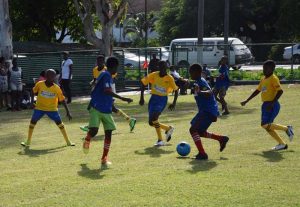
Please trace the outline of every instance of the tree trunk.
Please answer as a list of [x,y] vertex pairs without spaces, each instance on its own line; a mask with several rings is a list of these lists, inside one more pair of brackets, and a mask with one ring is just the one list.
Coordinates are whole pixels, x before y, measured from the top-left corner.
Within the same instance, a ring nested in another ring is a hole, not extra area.
[[7,60],[8,60],[12,59],[13,55],[12,38],[12,27],[9,15],[9,9],[8,0],[0,0],[0,57],[2,56]]

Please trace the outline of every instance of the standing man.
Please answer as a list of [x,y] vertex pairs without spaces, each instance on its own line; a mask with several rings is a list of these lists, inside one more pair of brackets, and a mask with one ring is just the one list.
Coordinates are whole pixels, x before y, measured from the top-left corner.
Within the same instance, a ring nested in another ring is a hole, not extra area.
[[72,99],[71,94],[71,86],[70,88],[72,77],[72,71],[73,63],[71,59],[69,57],[69,52],[65,51],[64,53],[63,51],[63,59],[61,67],[61,77],[60,75],[61,82],[61,86],[64,92],[66,97],[67,97],[67,104],[71,103]]
[[150,73],[154,72],[159,71],[159,63],[160,59],[157,59],[156,54],[152,54],[152,58],[149,63],[148,70],[149,68],[149,73]]

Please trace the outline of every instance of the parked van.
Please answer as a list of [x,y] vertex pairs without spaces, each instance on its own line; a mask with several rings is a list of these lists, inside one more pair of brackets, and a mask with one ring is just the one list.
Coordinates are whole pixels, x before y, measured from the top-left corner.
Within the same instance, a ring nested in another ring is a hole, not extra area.
[[[171,41],[170,48],[169,60],[171,64],[182,66],[186,65],[190,65],[197,62],[197,44],[198,38],[181,38],[179,39],[175,39]],[[229,60],[229,64],[235,69],[239,69],[243,65],[250,64],[253,59],[253,57],[249,49],[240,39],[236,38],[228,38],[228,43],[230,46],[230,52],[228,56]],[[224,38],[220,37],[213,37],[211,38],[203,38],[203,64],[207,64],[210,67],[214,67],[218,66],[218,62],[224,54]]]

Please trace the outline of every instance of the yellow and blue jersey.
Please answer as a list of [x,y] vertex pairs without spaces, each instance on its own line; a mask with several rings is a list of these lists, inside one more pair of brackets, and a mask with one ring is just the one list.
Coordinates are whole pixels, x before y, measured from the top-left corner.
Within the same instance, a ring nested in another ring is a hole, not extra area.
[[93,68],[93,78],[96,79],[99,77],[100,73],[107,70],[107,67],[105,66],[100,70],[98,70],[98,66],[97,66]]
[[58,102],[64,101],[65,97],[63,95],[62,91],[58,85],[54,84],[50,87],[47,87],[45,83],[45,81],[40,81],[34,86],[33,91],[37,96],[36,107],[34,108],[39,110],[46,111],[57,111],[58,109]]
[[267,78],[265,77],[264,76],[261,80],[258,86],[257,90],[261,92],[261,98],[263,102],[273,101],[277,93],[277,91],[282,90],[281,87],[280,82],[278,78],[275,74],[274,74]]
[[168,75],[168,74],[163,77],[160,77],[159,72],[154,72],[145,77],[141,80],[144,85],[151,84],[151,94],[154,95],[162,96],[166,96],[174,90],[177,90],[178,88],[175,83],[174,78],[170,75]]

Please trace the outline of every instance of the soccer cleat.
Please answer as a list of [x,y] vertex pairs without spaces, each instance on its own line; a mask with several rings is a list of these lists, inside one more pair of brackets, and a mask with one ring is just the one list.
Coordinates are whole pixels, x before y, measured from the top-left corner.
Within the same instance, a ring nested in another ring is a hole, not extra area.
[[67,146],[75,146],[75,143],[71,142],[69,142],[68,141]]
[[222,113],[222,116],[225,116],[230,114],[230,112],[226,111]]
[[83,152],[86,154],[90,153],[89,152],[90,141],[84,140],[83,145]]
[[280,144],[276,145],[276,146],[272,148],[272,150],[276,150],[275,151],[288,149],[288,145],[286,144]]
[[80,129],[85,132],[88,132],[89,131],[89,127],[87,126],[80,126]]
[[134,130],[136,123],[136,119],[135,118],[131,118],[129,124],[130,128],[130,132],[132,132]]
[[172,126],[171,125],[169,130],[165,132],[166,136],[166,141],[169,142],[171,140],[173,132],[174,132],[175,128]]
[[198,153],[195,157],[196,160],[207,160],[208,159],[208,155],[206,153],[202,154]]
[[164,146],[166,144],[162,141],[158,141],[153,145],[159,147],[161,146]]
[[287,126],[288,128],[286,132],[286,133],[288,136],[290,141],[294,140],[293,139],[294,134],[293,129],[293,127],[291,126]]
[[27,141],[23,141],[22,143],[21,141],[21,145],[24,147],[29,147],[30,145],[31,144]]
[[103,159],[101,161],[101,168],[108,168],[111,164],[112,166],[112,162],[110,162],[107,158]]
[[223,138],[219,141],[220,143],[220,152],[222,152],[226,147],[227,143],[229,140],[230,139],[226,136],[222,137]]

